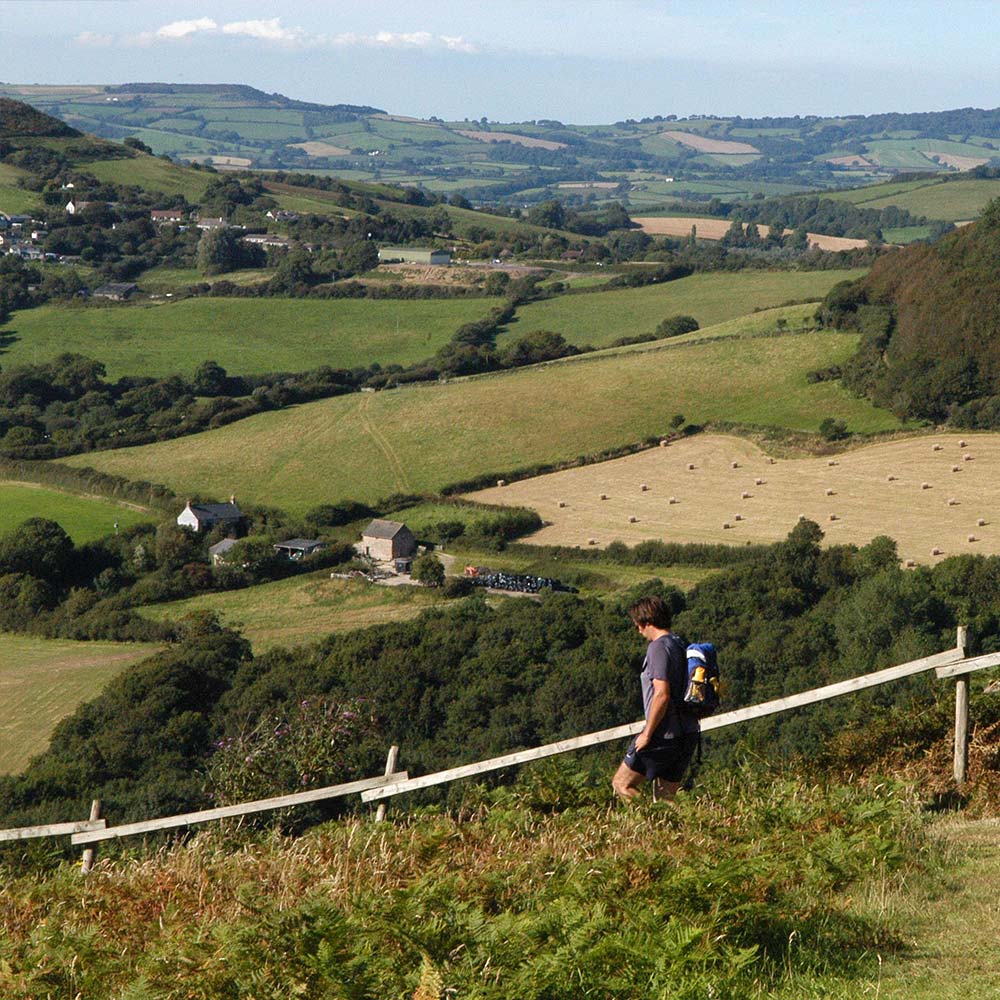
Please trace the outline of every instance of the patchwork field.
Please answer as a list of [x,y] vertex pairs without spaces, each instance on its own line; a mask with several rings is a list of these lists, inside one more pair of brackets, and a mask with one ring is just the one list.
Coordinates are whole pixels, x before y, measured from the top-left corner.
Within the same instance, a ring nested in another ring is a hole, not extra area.
[[508,142],[530,148],[537,148],[553,150],[566,148],[566,144],[561,142],[543,139],[511,132],[503,132],[460,130],[456,130],[459,134],[468,138],[487,143]]
[[328,634],[414,618],[423,610],[444,600],[436,590],[412,586],[385,586],[371,584],[364,580],[330,579],[329,571],[325,571],[236,591],[201,595],[190,599],[145,607],[139,613],[155,621],[176,620],[191,612],[209,610],[218,613],[223,624],[240,629],[258,653],[280,646],[287,647],[312,642]]
[[557,331],[574,345],[606,346],[619,337],[652,333],[665,317],[680,314],[692,315],[703,328],[791,301],[820,301],[836,283],[862,276],[863,270],[836,271],[760,271],[701,273],[666,283],[635,289],[619,289],[602,294],[570,295],[528,304],[518,310],[516,321],[498,341],[501,345],[505,338],[539,330]]
[[19,483],[0,480],[0,537],[31,517],[43,517],[58,522],[77,545],[114,533],[116,522],[121,530],[134,524],[154,519],[156,515],[139,510],[133,505],[120,504],[100,498],[79,496],[29,483]]
[[471,500],[533,507],[548,524],[528,540],[542,544],[605,545],[617,538],[631,545],[648,538],[728,543],[767,542],[783,538],[802,514],[820,524],[829,543],[865,543],[880,533],[896,538],[901,558],[929,564],[958,553],[1000,554],[1000,434],[979,434],[962,439],[957,435],[922,436],[864,447],[830,458],[770,459],[751,442],[728,436],[705,434],[613,461],[559,472],[474,493]]
[[[720,240],[726,235],[731,225],[731,220],[706,217],[680,217],[636,217],[632,220],[645,232],[651,235],[664,235],[678,237],[688,237],[694,225],[698,239]],[[868,247],[868,240],[831,236],[808,232],[807,236],[810,244],[824,250],[833,252]],[[763,238],[769,235],[770,227],[760,223],[758,230]],[[785,229],[785,235],[793,231]]]
[[955,222],[976,218],[990,200],[1000,196],[1000,180],[977,179],[947,180],[940,178],[928,178],[928,180],[874,186],[848,191],[831,193],[828,197],[875,209],[896,205],[916,215],[939,220]]
[[56,723],[74,711],[79,704],[94,697],[111,678],[129,666],[153,654],[157,648],[151,645],[38,639],[0,634],[0,774],[16,773],[23,769],[29,759],[44,750]]
[[748,143],[714,139],[680,130],[670,130],[659,133],[662,137],[701,152],[715,154],[759,154],[760,150]]
[[807,372],[844,361],[854,350],[858,339],[852,334],[826,332],[672,345],[670,341],[586,356],[489,376],[341,397],[253,417],[220,429],[149,446],[76,456],[65,461],[134,478],[154,478],[183,494],[195,490],[221,497],[236,495],[299,513],[318,503],[347,497],[371,501],[395,492],[431,491],[477,475],[498,474],[539,463],[564,461],[664,433],[672,415],[681,412],[692,422],[734,421],[814,432],[824,417],[843,419],[854,432],[876,432],[900,426],[892,415],[848,394],[833,382],[808,383]]
[[373,363],[409,365],[432,355],[462,324],[484,317],[498,299],[378,300],[320,300],[199,298],[158,304],[97,307],[43,306],[15,314],[0,330],[0,340],[12,338],[0,352],[2,365],[41,362],[68,351],[97,357],[107,365],[109,376],[191,374],[204,360],[212,359],[234,374],[303,370],[322,365],[350,368]]

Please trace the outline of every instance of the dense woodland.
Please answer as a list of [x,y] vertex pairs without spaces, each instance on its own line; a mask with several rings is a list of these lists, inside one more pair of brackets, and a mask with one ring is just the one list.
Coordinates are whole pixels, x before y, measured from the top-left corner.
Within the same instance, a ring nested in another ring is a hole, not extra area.
[[846,385],[906,419],[920,419],[962,427],[995,429],[1000,427],[1000,318],[996,263],[1000,245],[1000,200],[989,204],[979,221],[928,246],[913,246],[882,257],[864,278],[834,287],[817,313],[822,323],[838,329],[857,329],[863,336],[858,352],[843,371]]

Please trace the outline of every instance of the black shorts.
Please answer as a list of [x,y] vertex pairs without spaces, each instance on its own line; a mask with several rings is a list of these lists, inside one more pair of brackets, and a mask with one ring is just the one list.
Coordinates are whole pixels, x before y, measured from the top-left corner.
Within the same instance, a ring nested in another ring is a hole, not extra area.
[[679,736],[659,743],[647,745],[643,750],[636,753],[634,739],[625,755],[624,762],[629,769],[645,776],[647,780],[662,779],[672,782],[681,782],[698,745],[699,733],[692,733]]

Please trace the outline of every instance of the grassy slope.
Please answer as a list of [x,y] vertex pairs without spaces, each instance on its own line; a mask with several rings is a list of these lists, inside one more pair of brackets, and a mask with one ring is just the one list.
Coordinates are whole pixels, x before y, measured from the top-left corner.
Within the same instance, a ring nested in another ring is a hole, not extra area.
[[346,497],[371,500],[398,490],[431,490],[474,475],[569,459],[664,432],[671,414],[683,412],[691,422],[727,420],[814,431],[825,416],[841,417],[860,433],[899,426],[891,415],[853,397],[831,382],[807,384],[806,373],[844,360],[855,350],[856,336],[826,333],[626,350],[441,385],[407,387],[375,394],[355,394],[252,418],[216,431],[140,448],[79,456],[69,461],[136,478],[152,477],[178,489],[227,496],[233,493],[298,512],[324,500]]
[[562,333],[570,343],[605,346],[616,338],[653,332],[664,317],[680,314],[692,315],[704,327],[793,300],[820,300],[835,283],[861,276],[862,270],[805,272],[785,271],[777,272],[759,271],[699,274],[660,285],[573,296],[564,296],[531,304],[519,309],[517,319],[508,330],[515,335],[543,329]]
[[0,212],[10,215],[27,213],[41,206],[41,199],[37,193],[19,187],[17,182],[19,178],[27,176],[26,172],[7,164],[0,163]]
[[122,529],[150,519],[154,516],[123,505],[97,498],[83,497],[31,484],[12,483],[0,480],[0,536],[9,532],[29,517],[44,517],[58,522],[77,545],[113,533],[116,521]]
[[218,612],[224,624],[240,628],[258,653],[277,646],[292,646],[310,642],[328,634],[413,618],[426,608],[443,599],[434,591],[411,586],[377,586],[364,581],[331,579],[328,571],[324,571],[235,591],[206,595],[144,608],[141,614],[153,620],[176,620],[188,613],[201,610]]
[[487,299],[402,301],[374,300],[211,299],[207,298],[149,305],[86,307],[45,306],[17,313],[0,331],[17,337],[1,354],[4,365],[42,361],[67,350],[97,357],[107,365],[109,376],[191,374],[201,362],[211,358],[233,373],[300,371],[321,365],[350,368],[375,362],[409,364],[428,358],[464,323],[484,317],[496,301]]
[[140,155],[129,159],[115,159],[88,163],[82,167],[100,180],[129,185],[137,185],[146,190],[182,195],[192,202],[198,202],[210,181],[215,180],[215,174],[183,167],[148,155]]
[[108,680],[128,666],[152,654],[156,648],[147,645],[100,642],[79,642],[30,638],[0,634],[0,773],[15,773],[23,768],[30,758],[43,750],[56,723],[74,710],[82,702],[95,696]]
[[875,209],[896,205],[918,216],[923,215],[929,218],[955,222],[976,218],[989,200],[1000,196],[1000,180],[967,180],[946,182],[940,179],[929,178],[926,180],[879,185],[831,194],[828,197]]

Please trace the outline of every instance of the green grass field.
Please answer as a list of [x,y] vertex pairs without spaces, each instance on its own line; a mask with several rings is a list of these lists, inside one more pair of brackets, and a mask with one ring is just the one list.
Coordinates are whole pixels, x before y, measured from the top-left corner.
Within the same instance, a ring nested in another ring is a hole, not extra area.
[[43,751],[57,722],[74,711],[79,704],[96,696],[108,681],[127,667],[151,655],[157,650],[151,645],[102,642],[81,642],[42,639],[0,634],[0,774],[19,773],[32,757]]
[[993,180],[977,179],[949,181],[930,178],[926,181],[915,181],[898,184],[878,185],[828,195],[838,200],[845,200],[863,207],[877,209],[896,205],[918,216],[925,216],[932,219],[954,222],[975,219],[989,201],[1000,196],[1000,179]]
[[573,296],[565,296],[526,305],[519,310],[505,337],[517,336],[537,330],[549,330],[560,333],[573,345],[605,346],[619,337],[651,333],[665,317],[681,314],[692,315],[703,328],[793,300],[819,300],[839,281],[854,279],[864,273],[860,270],[803,272],[789,271],[750,271],[738,273],[704,273],[658,285]]
[[213,359],[232,373],[247,374],[274,371],[300,371],[323,365],[351,368],[373,363],[409,365],[432,356],[462,324],[484,317],[499,300],[321,300],[200,298],[181,301],[121,306],[44,306],[15,314],[0,332],[15,339],[0,352],[0,364],[37,363],[68,351],[98,358],[107,365],[109,376],[191,374],[204,360]]
[[145,190],[182,195],[192,202],[198,202],[212,178],[213,174],[184,167],[147,155],[141,155],[134,158],[99,161],[86,164],[85,169],[100,180],[122,184],[137,185]]
[[200,595],[190,599],[145,607],[139,610],[144,617],[157,621],[177,620],[194,611],[210,610],[218,613],[224,625],[240,628],[258,653],[279,646],[287,647],[312,642],[328,634],[413,618],[426,608],[444,600],[439,591],[413,586],[381,586],[358,580],[331,579],[328,570],[236,591]]
[[814,432],[826,416],[845,420],[852,432],[877,432],[900,426],[894,417],[828,382],[808,384],[807,372],[846,360],[856,348],[857,336],[830,332],[750,339],[726,338],[705,343],[645,345],[489,376],[341,397],[250,418],[217,430],[144,447],[78,456],[67,461],[138,479],[154,478],[183,494],[195,490],[218,496],[236,495],[299,513],[320,502],[342,498],[374,500],[396,491],[432,491],[472,476],[567,460],[665,432],[670,416],[681,411],[690,422],[733,421]]
[[157,515],[95,497],[83,497],[31,484],[23,484],[0,480],[0,536],[7,534],[30,517],[42,517],[58,522],[77,545],[114,533],[116,522],[122,530],[135,524],[155,519]]
[[29,191],[18,186],[18,179],[28,175],[23,171],[8,164],[0,163],[0,211],[7,215],[28,213],[41,207],[41,199],[37,192]]

